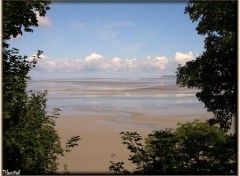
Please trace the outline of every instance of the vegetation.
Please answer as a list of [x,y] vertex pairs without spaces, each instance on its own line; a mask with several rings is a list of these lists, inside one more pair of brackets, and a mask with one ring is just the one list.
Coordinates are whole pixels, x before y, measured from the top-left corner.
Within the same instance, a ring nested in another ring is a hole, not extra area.
[[[177,70],[177,84],[191,88],[198,88],[199,92],[195,95],[205,104],[208,111],[214,113],[214,118],[209,123],[197,121],[180,125],[175,131],[170,129],[155,131],[147,136],[143,145],[141,136],[136,132],[121,132],[123,142],[131,152],[129,160],[136,165],[135,174],[236,174],[237,170],[236,141],[236,135],[225,133],[231,126],[232,120],[237,114],[237,48],[236,40],[237,22],[237,1],[228,2],[189,2],[185,10],[190,16],[190,20],[200,22],[196,29],[200,35],[205,35],[205,51],[193,61],[187,62],[186,66],[180,66]],[[78,145],[79,136],[72,137],[67,143],[65,148],[61,147],[60,138],[55,130],[55,120],[59,115],[59,110],[55,108],[50,115],[46,110],[46,92],[28,95],[26,91],[27,82],[30,78],[26,75],[35,65],[42,52],[40,50],[32,61],[27,61],[27,57],[18,55],[18,49],[13,48],[7,43],[10,38],[19,35],[23,35],[23,31],[28,32],[33,32],[32,26],[38,26],[36,11],[41,16],[45,15],[51,1],[3,1],[3,123],[3,170],[21,170],[21,174],[47,174],[57,172],[57,157],[63,154]],[[111,162],[110,170],[118,174],[130,174],[123,166],[124,162],[115,163]],[[220,128],[214,124],[218,123]]]
[[69,152],[71,148],[77,145],[77,141],[81,138],[78,136],[72,137],[67,143],[65,148],[61,148],[60,138],[54,128],[55,126],[55,120],[59,115],[59,109],[54,109],[50,115],[46,110],[46,92],[42,93],[33,93],[29,96],[26,91],[27,81],[31,78],[27,75],[31,68],[35,68],[36,61],[40,56],[42,52],[39,50],[32,62],[28,61],[26,56],[20,56],[16,48],[9,49],[10,45],[6,42],[13,36],[22,35],[22,29],[26,32],[33,32],[30,26],[37,26],[36,10],[39,12],[40,16],[44,16],[49,8],[50,1],[3,1],[3,169],[11,171],[21,170],[21,174],[46,174],[56,172],[58,163],[57,162],[57,157],[64,154],[64,152]]
[[[236,174],[237,170],[236,142],[235,136],[228,134],[215,125],[211,126],[206,122],[196,121],[178,125],[180,126],[174,131],[170,129],[155,131],[145,139],[145,143],[143,146],[141,136],[136,132],[121,132],[123,144],[127,145],[128,150],[132,153],[129,157],[130,161],[137,166],[133,174]],[[117,174],[129,174],[130,172],[125,169],[123,161],[115,163],[111,162],[110,171],[113,171]]]
[[198,99],[204,103],[208,111],[214,113],[214,118],[210,120],[210,124],[214,124],[218,123],[222,129],[229,130],[232,124],[232,120],[237,116],[237,1],[230,1],[214,2],[206,1],[204,2],[189,2],[185,9],[185,13],[188,13],[192,21],[199,21],[198,25],[196,29],[199,35],[205,35],[205,51],[193,61],[187,62],[185,66],[180,66],[177,71],[177,83],[181,86],[186,86],[189,88],[197,88],[200,90],[196,95]]
[[[174,131],[169,129],[165,130],[156,131],[149,135],[145,140],[145,145],[143,145],[141,136],[136,132],[121,132],[123,144],[126,144],[131,153],[129,160],[137,166],[134,174],[237,174],[237,135],[227,133],[233,123],[233,119],[237,117],[237,33],[237,1],[214,2],[206,1],[202,2],[190,1],[185,9],[185,13],[189,14],[191,20],[198,22],[197,30],[198,34],[205,36],[205,51],[193,61],[187,62],[185,66],[179,66],[177,70],[177,84],[183,87],[194,88],[200,89],[196,95],[198,99],[204,103],[208,111],[213,113],[214,117],[207,122],[196,122],[182,124]],[[125,169],[123,161],[115,163],[111,162],[109,169],[117,174],[131,173]],[[213,125],[218,124],[219,126]]]
[[9,45],[5,42],[8,40],[12,37],[16,37],[18,35],[23,35],[23,31],[28,32],[33,32],[32,26],[38,26],[38,22],[36,14],[38,11],[40,16],[45,16],[46,12],[50,9],[49,4],[50,6],[51,2],[50,0],[39,1],[37,0],[29,1],[25,0],[23,1],[14,1],[16,2],[8,1],[3,1],[3,33],[4,47],[8,47]]

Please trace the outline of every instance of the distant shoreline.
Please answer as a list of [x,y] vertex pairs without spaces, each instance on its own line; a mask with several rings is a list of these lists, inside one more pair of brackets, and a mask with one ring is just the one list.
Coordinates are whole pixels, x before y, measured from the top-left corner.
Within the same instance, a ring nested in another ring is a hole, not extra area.
[[176,76],[170,75],[164,75],[166,76],[152,77],[132,77],[128,78],[120,77],[98,77],[84,77],[68,78],[56,78],[52,77],[44,78],[34,78],[34,77],[29,80],[28,81],[28,82],[45,81],[49,82],[52,81],[76,81],[93,80],[91,81],[98,80],[107,80],[112,81],[117,80],[121,81],[125,80],[130,81],[147,80],[161,79],[164,78],[176,78]]
[[172,77],[176,78],[176,76],[174,75],[165,75],[160,77]]

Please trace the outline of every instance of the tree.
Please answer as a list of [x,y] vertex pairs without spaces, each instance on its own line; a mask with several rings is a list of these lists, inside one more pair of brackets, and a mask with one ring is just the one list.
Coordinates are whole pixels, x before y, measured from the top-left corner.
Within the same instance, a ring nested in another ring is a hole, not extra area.
[[5,169],[12,170],[20,170],[22,174],[44,174],[55,173],[57,170],[57,157],[60,155],[64,155],[64,152],[69,152],[71,148],[78,145],[77,142],[80,138],[79,136],[72,137],[67,143],[65,148],[62,148],[59,136],[54,128],[55,126],[55,118],[58,118],[59,114],[59,109],[55,108],[50,115],[47,115],[46,106],[47,99],[46,98],[47,92],[42,93],[34,93],[24,99],[25,103],[21,105],[21,110],[17,116],[17,123],[11,124],[8,125],[8,129],[5,131],[4,136],[5,146],[7,150],[4,151],[4,155],[7,157],[4,164]]
[[22,30],[26,32],[33,32],[33,29],[31,29],[31,26],[38,26],[38,23],[36,13],[38,11],[40,16],[44,16],[46,13],[46,11],[50,9],[49,5],[50,1],[33,1],[3,1],[3,37],[2,35],[3,43],[3,118],[10,120],[16,120],[16,118],[10,118],[12,117],[9,113],[19,105],[22,98],[26,96],[26,81],[31,78],[26,75],[34,66],[35,68],[36,60],[41,55],[42,51],[38,51],[38,52],[35,58],[32,62],[27,61],[27,56],[19,56],[18,53],[19,50],[15,48],[9,49],[9,44],[6,43],[11,37],[11,36],[15,37],[18,35],[23,35]]
[[[195,121],[182,124],[178,124],[179,126],[175,131],[170,129],[155,131],[145,139],[145,145],[141,144],[142,138],[137,132],[122,132],[123,145],[124,143],[132,154],[129,156],[129,160],[137,166],[133,174],[236,174],[237,170],[237,156],[234,152],[236,148],[236,136],[229,135],[225,132],[215,125],[211,126],[206,122]],[[119,162],[115,163],[111,162],[110,171],[113,171],[118,174],[131,173],[123,168],[124,162]]]
[[[236,151],[236,145],[232,142],[237,139],[229,135],[222,130],[216,126],[210,126],[208,123],[195,121],[196,122],[190,122],[183,124],[178,124],[181,126],[176,129],[177,147],[177,160],[180,161],[177,165],[180,173],[195,174],[232,174],[237,172],[236,168],[233,163],[236,164],[237,156],[229,151]],[[232,138],[230,143],[229,138]]]
[[[180,125],[175,131],[171,130],[166,130],[156,131],[149,135],[145,140],[145,146],[141,142],[141,137],[136,133],[127,132],[122,134],[122,139],[132,154],[128,159],[138,165],[134,173],[151,174],[237,174],[237,135],[225,133],[231,128],[233,118],[237,116],[237,39],[236,35],[237,29],[237,1],[216,2],[204,1],[198,2],[194,1],[190,1],[185,9],[185,13],[189,14],[192,21],[197,21],[198,25],[196,29],[200,35],[205,35],[205,51],[193,61],[187,62],[185,66],[179,66],[177,70],[177,84],[184,87],[200,89],[196,95],[199,100],[202,101],[209,112],[213,112],[214,116],[208,123],[204,122],[193,122]],[[124,162],[113,163],[109,169],[117,173],[128,172],[123,168]],[[219,123],[220,127],[215,125]]]
[[196,95],[199,100],[202,101],[209,112],[213,112],[214,116],[213,118],[209,120],[210,124],[214,124],[218,123],[223,130],[229,130],[232,124],[232,120],[237,117],[237,36],[237,1],[229,1],[213,2],[209,1],[199,2],[190,1],[185,9],[185,13],[188,13],[192,22],[197,21],[198,25],[196,29],[199,35],[205,35],[205,51],[193,61],[187,62],[185,66],[179,66],[177,70],[177,84],[184,87],[200,89]]
[[56,172],[58,163],[57,161],[57,157],[64,154],[64,152],[69,152],[71,148],[78,145],[77,143],[80,138],[78,135],[68,140],[65,148],[61,147],[60,138],[54,128],[55,124],[55,120],[59,115],[59,110],[55,108],[50,115],[46,110],[46,92],[42,93],[35,93],[28,95],[26,91],[27,82],[30,78],[27,74],[31,69],[35,67],[36,61],[40,56],[42,52],[38,50],[38,52],[32,61],[28,61],[26,56],[20,56],[16,48],[9,49],[10,45],[6,43],[10,38],[12,36],[16,37],[18,34],[22,34],[22,30],[28,32],[32,32],[31,26],[37,26],[36,10],[39,12],[40,16],[44,16],[49,7],[49,1],[4,1],[3,4],[3,82],[3,170],[15,171],[20,170],[22,174],[47,174]]
[[50,8],[49,6],[51,2],[50,0],[46,0],[42,1],[34,0],[32,1],[24,0],[22,1],[13,1],[15,2],[9,1],[3,1],[3,37],[3,41],[4,41],[3,45],[4,47],[8,47],[9,46],[6,42],[7,39],[8,41],[11,37],[15,37],[18,35],[23,35],[23,30],[26,32],[33,32],[33,30],[30,26],[38,26],[38,22],[36,14],[36,12],[38,12],[40,16],[45,16],[47,10],[51,9]]

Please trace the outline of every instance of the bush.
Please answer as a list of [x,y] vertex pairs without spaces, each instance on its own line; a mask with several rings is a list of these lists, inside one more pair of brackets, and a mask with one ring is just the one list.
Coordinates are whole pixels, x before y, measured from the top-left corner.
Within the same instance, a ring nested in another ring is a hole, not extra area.
[[55,120],[59,115],[59,109],[55,108],[50,115],[46,115],[49,113],[46,110],[46,98],[47,92],[42,93],[38,93],[27,96],[21,110],[18,115],[18,121],[14,123],[10,123],[7,130],[4,134],[4,169],[9,170],[20,170],[22,174],[45,174],[54,173],[57,171],[58,161],[57,163],[58,156],[62,155],[66,152],[70,151],[69,147],[70,148],[79,144],[75,143],[80,139],[79,136],[73,137],[68,141],[66,145],[66,149],[61,147],[60,138],[55,129]]
[[[195,121],[182,124],[178,124],[179,126],[175,131],[170,129],[155,131],[145,139],[145,145],[141,144],[142,138],[137,132],[122,132],[121,137],[123,140],[123,144],[126,144],[132,155],[129,156],[129,160],[137,166],[133,174],[236,174],[237,170],[236,163],[237,156],[236,155],[236,136],[227,134],[217,126],[211,126],[206,122]],[[119,162],[115,163],[111,162],[113,164],[108,168],[118,174],[124,173],[122,171],[129,172],[123,168],[123,162]],[[122,167],[115,167],[119,165],[120,163]]]

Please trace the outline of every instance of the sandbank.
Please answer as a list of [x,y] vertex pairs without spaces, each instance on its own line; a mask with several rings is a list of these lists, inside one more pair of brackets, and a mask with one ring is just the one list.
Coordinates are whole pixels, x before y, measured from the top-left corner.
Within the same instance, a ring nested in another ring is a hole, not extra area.
[[[136,131],[144,138],[155,129],[176,128],[178,122],[185,122],[190,121],[189,118],[186,118],[189,114],[185,116],[184,115],[166,116],[158,117],[160,116],[147,116],[142,114],[134,113],[128,118],[119,118],[118,115],[110,114],[106,113],[106,114],[86,116],[65,116],[59,117],[56,121],[56,129],[62,139],[61,140],[63,144],[72,136],[80,135],[81,139],[78,146],[72,149],[72,151],[68,153],[63,157],[59,157],[59,172],[64,171],[64,165],[67,165],[67,168],[70,173],[108,173],[109,171],[110,161],[116,162],[122,160],[125,164],[125,168],[131,171],[137,166],[128,161],[129,153],[126,146],[122,144],[122,141],[119,133],[123,131]],[[211,114],[208,115],[204,114],[191,114],[197,119],[204,120],[210,118]]]

